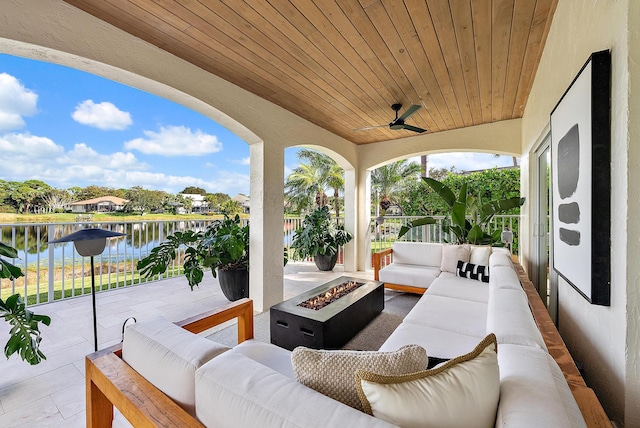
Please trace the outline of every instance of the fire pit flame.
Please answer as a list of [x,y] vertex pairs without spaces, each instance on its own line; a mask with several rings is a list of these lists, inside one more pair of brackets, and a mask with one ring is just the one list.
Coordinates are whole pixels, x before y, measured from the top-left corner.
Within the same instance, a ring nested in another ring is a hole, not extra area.
[[326,292],[313,297],[297,305],[299,306],[315,310],[319,310],[342,297],[350,293],[364,284],[364,283],[353,281],[348,281],[331,288],[331,289]]

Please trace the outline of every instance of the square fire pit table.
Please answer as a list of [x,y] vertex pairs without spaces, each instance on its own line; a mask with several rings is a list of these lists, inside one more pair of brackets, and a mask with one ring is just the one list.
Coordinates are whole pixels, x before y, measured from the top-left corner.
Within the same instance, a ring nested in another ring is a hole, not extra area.
[[[270,312],[270,327],[271,343],[292,351],[296,346],[304,346],[316,349],[338,349],[342,347],[354,336],[360,331],[384,309],[384,283],[343,276],[271,307]],[[353,281],[364,284],[354,290],[318,310],[303,307],[298,305],[347,281]]]

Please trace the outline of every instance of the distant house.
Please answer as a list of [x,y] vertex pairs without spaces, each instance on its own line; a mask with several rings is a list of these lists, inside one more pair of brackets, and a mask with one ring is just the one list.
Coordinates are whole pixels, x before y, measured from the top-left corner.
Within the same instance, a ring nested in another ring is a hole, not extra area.
[[[204,196],[200,194],[188,194],[180,193],[179,195],[192,200],[192,207],[191,212],[196,213],[200,213],[208,211],[208,203],[204,200]],[[176,211],[180,214],[186,213],[186,211],[183,207],[179,207]]]
[[129,200],[113,196],[105,196],[87,200],[79,201],[69,204],[73,213],[103,212],[111,212],[123,210],[125,204]]
[[238,194],[231,199],[236,202],[237,202],[242,206],[244,213],[249,213],[250,211],[250,198],[247,196],[243,194]]

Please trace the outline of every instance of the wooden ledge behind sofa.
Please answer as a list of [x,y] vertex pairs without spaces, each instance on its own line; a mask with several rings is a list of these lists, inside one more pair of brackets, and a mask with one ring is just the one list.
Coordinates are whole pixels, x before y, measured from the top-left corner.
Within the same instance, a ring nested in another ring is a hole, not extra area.
[[[134,427],[204,427],[201,423],[161,392],[123,361],[121,357],[122,351],[121,344],[88,355],[85,360],[86,376],[86,426],[90,428],[111,428],[115,406]],[[176,323],[190,332],[199,333],[235,318],[238,318],[238,344],[253,337],[253,302],[249,299],[242,299],[235,302],[186,320]]]
[[537,290],[518,261],[517,256],[513,256],[514,266],[522,286],[528,297],[529,305],[538,328],[542,335],[549,352],[561,369],[578,405],[588,427],[612,427],[610,421],[593,390],[587,386],[556,327],[551,318],[546,307],[540,297]]

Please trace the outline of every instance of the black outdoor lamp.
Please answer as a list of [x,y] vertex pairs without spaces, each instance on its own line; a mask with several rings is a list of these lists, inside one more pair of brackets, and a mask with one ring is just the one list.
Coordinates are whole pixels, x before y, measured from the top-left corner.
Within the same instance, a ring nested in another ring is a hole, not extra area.
[[77,252],[84,257],[90,257],[91,269],[91,284],[92,294],[93,316],[94,344],[94,350],[98,351],[96,311],[95,289],[94,256],[101,254],[106,246],[106,239],[109,238],[124,236],[125,234],[98,228],[89,228],[78,231],[57,239],[48,242],[50,244],[68,242],[73,242]]

